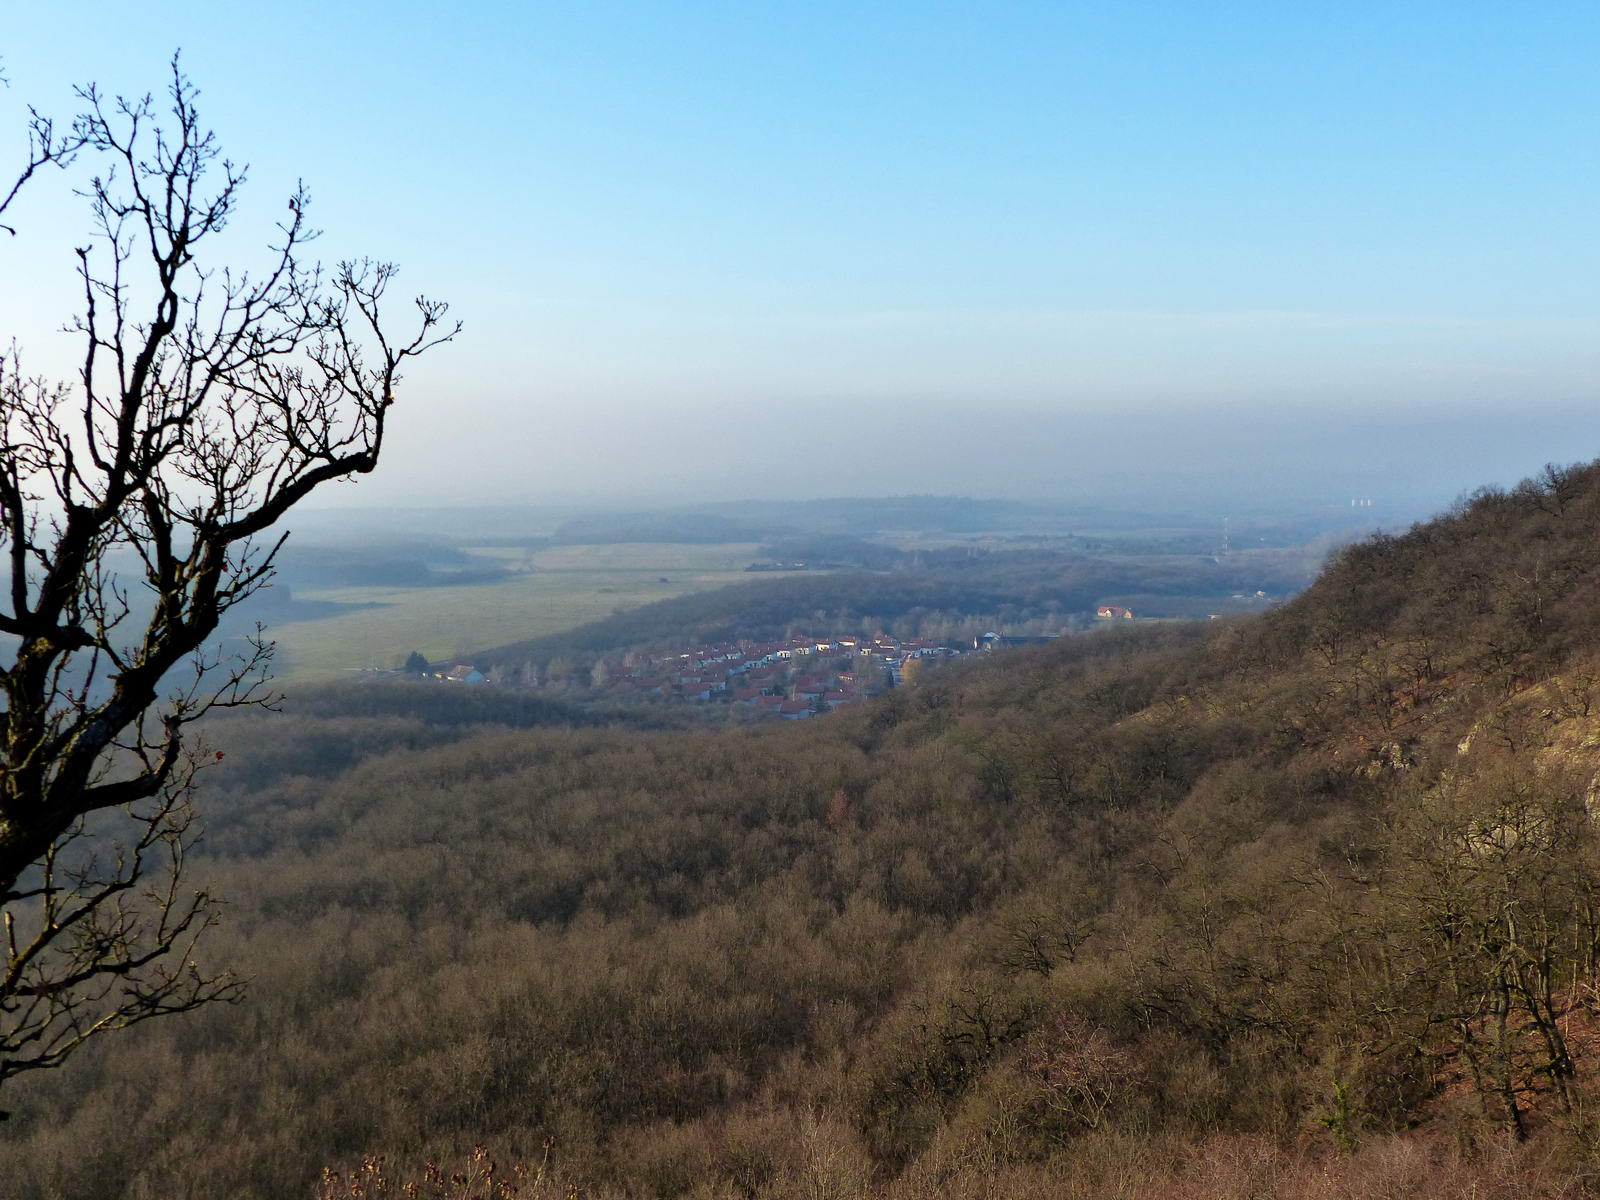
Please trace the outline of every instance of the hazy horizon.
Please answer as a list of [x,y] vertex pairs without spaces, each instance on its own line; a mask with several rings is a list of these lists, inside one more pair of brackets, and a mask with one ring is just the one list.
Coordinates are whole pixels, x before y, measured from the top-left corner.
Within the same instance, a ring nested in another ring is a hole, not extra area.
[[[315,508],[558,506],[581,508],[678,507],[757,500],[946,495],[1177,511],[1216,509],[1279,511],[1341,506],[1359,497],[1409,519],[1430,515],[1481,486],[1511,486],[1551,462],[1563,464],[1600,457],[1600,407],[1576,404],[1531,415],[1486,407],[1436,411],[1299,413],[1278,407],[1188,408],[1159,414],[1000,412],[962,413],[909,406],[866,414],[818,404],[802,428],[769,413],[723,408],[636,414],[605,443],[606,472],[584,485],[567,477],[539,477],[516,468],[524,448],[502,442],[483,447],[459,475],[445,462],[426,472],[396,465],[407,455],[396,450],[374,476],[318,496]],[[394,427],[397,447],[424,435],[402,410]],[[710,469],[697,455],[722,455],[722,465]]]

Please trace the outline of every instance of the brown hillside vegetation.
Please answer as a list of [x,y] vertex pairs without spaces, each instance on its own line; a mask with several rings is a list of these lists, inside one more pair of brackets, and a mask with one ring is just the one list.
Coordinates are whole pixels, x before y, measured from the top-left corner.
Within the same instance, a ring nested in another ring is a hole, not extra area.
[[[239,764],[233,792],[211,795],[206,865],[234,906],[208,953],[255,976],[247,1002],[128,1034],[99,1056],[18,1089],[0,1140],[0,1178],[15,1197],[315,1197],[324,1165],[356,1177],[321,1184],[330,1197],[423,1177],[425,1162],[467,1164],[474,1144],[530,1167],[514,1195],[599,1197],[1574,1196],[1591,1194],[1595,1148],[1600,852],[1594,814],[1600,733],[1600,464],[1477,495],[1438,521],[1351,548],[1297,601],[1256,619],[1110,630],[939,671],[873,705],[795,726],[724,731],[506,727],[485,704],[473,729],[323,696],[314,715],[227,721],[214,734]],[[446,1180],[420,1194],[469,1194]]]

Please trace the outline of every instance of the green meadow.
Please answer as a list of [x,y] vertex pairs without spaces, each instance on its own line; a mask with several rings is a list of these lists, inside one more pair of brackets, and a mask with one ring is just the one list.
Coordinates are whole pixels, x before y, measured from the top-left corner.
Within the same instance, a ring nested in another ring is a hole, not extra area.
[[273,625],[267,633],[278,645],[274,672],[281,680],[306,682],[332,679],[362,668],[395,666],[414,650],[433,660],[449,659],[470,663],[477,652],[503,644],[559,632],[636,606],[751,578],[742,569],[758,556],[756,545],[743,543],[713,545],[627,543],[590,546],[558,546],[530,554],[521,548],[474,548],[473,555],[510,567],[511,575],[497,581],[460,586],[295,589],[296,600],[331,602],[350,607],[330,616]]

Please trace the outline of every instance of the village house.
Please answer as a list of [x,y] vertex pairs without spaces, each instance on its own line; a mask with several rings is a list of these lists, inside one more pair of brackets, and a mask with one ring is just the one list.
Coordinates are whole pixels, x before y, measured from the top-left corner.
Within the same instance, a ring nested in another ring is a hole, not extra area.
[[974,639],[974,649],[990,652],[997,649],[1049,643],[1056,640],[1059,635],[1003,635],[991,632]]

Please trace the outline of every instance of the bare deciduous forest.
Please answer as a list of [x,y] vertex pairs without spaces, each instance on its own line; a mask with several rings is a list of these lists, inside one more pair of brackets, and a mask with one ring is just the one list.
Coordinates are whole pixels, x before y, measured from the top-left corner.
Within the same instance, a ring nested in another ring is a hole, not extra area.
[[624,1197],[1589,1195],[1593,1170],[1600,889],[1593,752],[1600,730],[1600,463],[1477,494],[1438,520],[1349,548],[1303,596],[1260,617],[1106,630],[945,669],[860,709],[801,725],[715,731],[587,725],[557,706],[426,688],[315,693],[284,715],[232,714],[213,721],[208,735],[230,755],[201,798],[210,827],[195,865],[231,905],[204,954],[252,978],[247,1000],[144,1027],[17,1089],[0,1151],[0,1175],[15,1198],[315,1196],[324,1166],[347,1174],[372,1154],[397,1181],[489,1145],[498,1161],[530,1164],[519,1194]]

